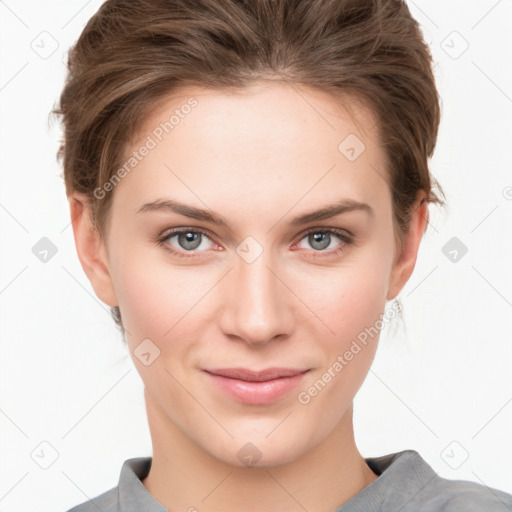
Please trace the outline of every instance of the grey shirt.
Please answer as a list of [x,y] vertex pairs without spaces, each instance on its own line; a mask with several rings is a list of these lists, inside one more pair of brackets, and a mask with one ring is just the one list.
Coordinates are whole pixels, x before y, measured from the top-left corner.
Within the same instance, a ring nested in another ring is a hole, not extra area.
[[[406,450],[401,452],[365,459],[369,466],[379,477],[334,512],[503,512],[512,512],[512,495],[505,492],[474,482],[441,478],[415,450]],[[149,472],[153,457],[139,457],[126,460],[122,467],[118,485],[102,494],[69,510],[68,512],[169,512],[147,490],[141,482]]]

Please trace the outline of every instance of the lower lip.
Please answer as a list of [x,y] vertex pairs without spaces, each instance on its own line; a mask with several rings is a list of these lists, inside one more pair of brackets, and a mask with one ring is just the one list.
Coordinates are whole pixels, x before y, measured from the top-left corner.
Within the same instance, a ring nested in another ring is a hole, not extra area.
[[295,387],[296,387],[308,371],[292,376],[279,378],[266,381],[252,382],[226,377],[205,372],[209,377],[213,383],[217,385],[222,391],[236,400],[246,404],[259,405],[269,404],[276,401],[288,393]]

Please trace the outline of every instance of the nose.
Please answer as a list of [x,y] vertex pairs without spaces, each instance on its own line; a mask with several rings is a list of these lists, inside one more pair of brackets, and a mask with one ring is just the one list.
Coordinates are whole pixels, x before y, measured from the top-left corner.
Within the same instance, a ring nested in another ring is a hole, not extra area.
[[283,338],[290,335],[294,326],[293,304],[294,296],[287,286],[283,273],[276,264],[269,251],[264,251],[259,257],[250,263],[236,254],[234,259],[233,268],[224,281],[222,290],[223,298],[223,304],[220,315],[220,328],[225,335],[233,339],[240,339],[253,346],[262,346],[279,337]]

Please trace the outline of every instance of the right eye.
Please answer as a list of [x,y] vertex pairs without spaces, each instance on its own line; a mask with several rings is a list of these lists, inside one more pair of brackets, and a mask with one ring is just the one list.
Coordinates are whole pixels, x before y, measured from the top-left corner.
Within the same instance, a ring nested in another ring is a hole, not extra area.
[[[185,253],[204,252],[208,249],[208,247],[204,250],[198,250],[198,248],[202,246],[206,238],[208,240],[213,244],[210,239],[208,232],[197,228],[176,228],[157,238],[158,244],[163,246],[169,252],[180,257],[194,257],[193,253],[189,255]],[[174,238],[176,238],[176,245],[171,244],[170,241]]]

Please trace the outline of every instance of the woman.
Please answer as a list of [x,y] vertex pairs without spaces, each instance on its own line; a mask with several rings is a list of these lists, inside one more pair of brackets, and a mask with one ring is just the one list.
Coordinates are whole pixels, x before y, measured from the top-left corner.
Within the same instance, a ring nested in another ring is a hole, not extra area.
[[87,25],[69,55],[69,76],[55,113],[62,114],[66,134],[60,150],[78,257],[98,297],[110,307],[142,380],[154,455],[124,461],[118,486],[71,510],[161,511],[304,510],[317,512],[502,510],[512,507],[512,495],[474,483],[441,479],[413,449],[365,460],[354,443],[352,401],[371,367],[388,302],[396,313],[400,308],[396,298],[412,273],[432,203],[445,204],[433,189],[428,164],[436,143],[440,112],[429,50],[405,3],[399,1],[297,0],[209,1],[107,0]]

